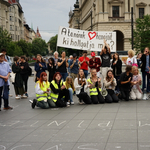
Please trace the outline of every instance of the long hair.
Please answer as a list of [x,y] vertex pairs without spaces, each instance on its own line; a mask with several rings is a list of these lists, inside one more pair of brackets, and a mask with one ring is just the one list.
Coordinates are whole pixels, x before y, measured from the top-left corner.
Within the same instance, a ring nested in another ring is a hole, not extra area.
[[115,55],[117,55],[118,57],[118,61],[120,58],[119,59],[119,54],[118,53],[114,53],[113,56],[113,61],[116,61]]
[[[41,55],[39,54],[36,55],[40,57],[41,57],[41,62],[45,62]],[[36,59],[36,63],[39,63],[38,59],[37,61]]]
[[[47,76],[47,73],[46,72],[42,72],[40,75],[39,83],[40,87],[44,86],[43,83],[43,76]],[[46,85],[48,83],[47,78],[45,82],[46,82]]]
[[[80,70],[84,71],[81,69],[80,69],[77,76],[78,80],[78,84],[81,85],[83,80],[81,80],[80,73],[79,75]],[[83,75],[83,79],[85,79],[85,74]],[[85,80],[83,81],[87,82]]]
[[106,76],[106,80],[109,82],[111,79],[108,75],[109,72],[112,72],[113,75],[113,71],[112,70],[108,70]]
[[139,72],[138,67],[134,66],[132,68],[132,75],[135,69],[137,69],[138,71],[138,75],[139,73]]
[[[74,92],[75,90],[74,83],[72,77],[68,76],[66,79],[66,89],[69,89],[70,85],[73,90]],[[71,80],[71,84],[67,83],[70,81],[68,80]]]
[[52,64],[54,68],[54,60],[51,56],[51,58],[49,58],[49,64],[51,59],[52,63]]
[[56,81],[55,77],[56,79],[56,77],[58,73],[62,79],[62,74],[61,76],[60,72],[56,72],[53,77],[53,81],[54,79]]

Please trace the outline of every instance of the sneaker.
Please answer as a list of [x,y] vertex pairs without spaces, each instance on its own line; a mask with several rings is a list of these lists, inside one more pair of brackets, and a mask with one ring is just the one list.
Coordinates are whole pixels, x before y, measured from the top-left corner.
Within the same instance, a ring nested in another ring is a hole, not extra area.
[[22,96],[20,97],[24,99],[28,97],[26,95],[22,95],[24,96]]
[[33,101],[33,100],[29,100],[29,101],[32,105]]
[[35,99],[33,99],[33,101],[31,105],[33,109],[35,108],[37,100]]
[[12,111],[13,108],[9,106],[7,107],[2,108],[5,110],[11,109]]
[[17,100],[21,98],[18,96],[15,97],[16,101]]
[[26,94],[24,95],[28,97],[28,93],[24,93]]
[[74,102],[71,102],[71,105],[74,105]]
[[9,97],[13,97],[13,95],[11,94],[9,94]]
[[67,102],[67,105],[70,105],[70,102]]

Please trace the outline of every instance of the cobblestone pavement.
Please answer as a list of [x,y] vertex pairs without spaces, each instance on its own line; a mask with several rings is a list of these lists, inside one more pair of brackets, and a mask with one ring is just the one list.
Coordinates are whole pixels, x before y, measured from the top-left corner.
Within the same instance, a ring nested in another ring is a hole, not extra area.
[[[10,110],[6,111],[2,110],[0,113],[0,150],[150,150],[150,100],[145,101],[143,100],[124,102],[126,101],[122,101],[118,103],[109,104],[87,105],[78,105],[78,99],[74,96],[75,105],[68,107],[70,108],[51,109],[43,110],[38,108],[32,109],[28,100],[35,97],[33,77],[30,77],[29,82],[29,98],[27,99],[15,100],[15,95],[12,97],[10,97],[10,106],[15,107],[12,111]],[[11,84],[10,94],[14,93],[14,90]]]

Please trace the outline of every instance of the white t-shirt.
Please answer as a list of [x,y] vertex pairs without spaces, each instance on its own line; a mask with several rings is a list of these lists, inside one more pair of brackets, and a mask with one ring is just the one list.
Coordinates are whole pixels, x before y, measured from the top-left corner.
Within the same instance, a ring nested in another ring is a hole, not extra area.
[[129,56],[126,62],[127,65],[131,65],[132,67],[132,64],[137,64],[137,59],[135,57],[129,58]]

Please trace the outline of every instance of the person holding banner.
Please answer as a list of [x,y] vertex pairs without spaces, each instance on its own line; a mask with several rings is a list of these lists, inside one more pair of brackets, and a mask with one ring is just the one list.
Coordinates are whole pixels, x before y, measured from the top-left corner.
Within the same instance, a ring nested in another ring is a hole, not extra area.
[[79,58],[80,65],[81,65],[80,69],[82,69],[84,73],[86,79],[88,75],[88,71],[89,61],[90,60],[87,56],[87,51],[83,51],[83,56]]
[[101,71],[102,71],[103,78],[106,78],[107,71],[110,69],[110,63],[111,57],[111,53],[109,45],[107,44],[105,40],[104,39],[104,43],[103,48],[100,54],[102,61]]
[[100,58],[96,57],[95,56],[95,52],[92,52],[91,54],[92,58],[90,59],[89,64],[90,69],[96,69],[97,73],[97,77],[101,78],[100,77],[100,71],[101,63]]
[[64,81],[65,81],[67,76],[68,76],[67,69],[69,65],[68,63],[68,59],[64,58],[66,57],[66,52],[64,51],[62,51],[61,56],[62,56],[60,60],[59,58],[57,65],[58,63],[58,68],[57,72],[60,72],[61,75]]

